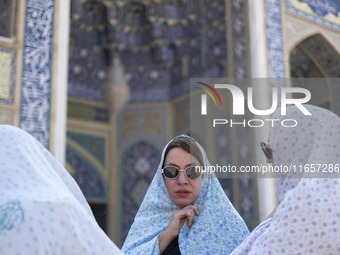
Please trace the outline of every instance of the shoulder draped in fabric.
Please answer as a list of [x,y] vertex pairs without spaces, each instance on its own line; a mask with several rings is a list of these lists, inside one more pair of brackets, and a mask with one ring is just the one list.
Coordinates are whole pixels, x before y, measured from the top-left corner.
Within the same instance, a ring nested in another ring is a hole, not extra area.
[[99,227],[84,196],[75,181],[60,163],[36,140],[26,132],[16,127],[0,124],[0,254],[7,254],[109,254],[115,255],[123,254]]
[[[277,189],[280,202],[272,218],[265,221],[256,228],[249,236],[232,254],[340,254],[340,185],[338,173],[322,174],[315,172],[313,177],[310,172],[304,171],[300,173],[280,173],[277,179]],[[273,152],[273,164],[287,166],[293,165],[300,166],[306,165],[310,169],[313,164],[324,164],[335,169],[340,167],[340,118],[333,113],[325,109],[309,105],[304,105],[312,115],[304,115],[296,106],[287,107],[287,115],[281,116],[278,110],[271,118],[280,120],[287,119],[295,119],[298,123],[297,127],[291,128],[276,125],[270,130],[269,144]]]
[[[178,238],[180,250],[182,255],[189,254],[228,254],[240,244],[249,233],[249,232],[243,220],[239,215],[225,194],[215,175],[210,173],[205,173],[203,179],[199,195],[195,203],[198,207],[200,213],[199,216],[195,216],[195,223],[189,228],[185,223],[180,232]],[[170,221],[174,211],[180,208],[173,203],[169,196],[161,173],[161,169],[164,159],[164,153],[167,147],[166,145],[163,151],[161,160],[152,182],[136,215],[122,249],[124,253],[133,255],[142,254],[159,254],[158,237],[166,228]],[[209,165],[205,152],[202,147],[198,145],[201,151],[205,166]]]

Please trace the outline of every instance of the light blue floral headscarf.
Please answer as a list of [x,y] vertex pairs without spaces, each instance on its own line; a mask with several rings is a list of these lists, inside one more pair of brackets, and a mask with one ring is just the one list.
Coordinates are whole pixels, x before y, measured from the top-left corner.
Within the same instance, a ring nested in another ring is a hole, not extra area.
[[[203,179],[200,192],[195,204],[199,208],[200,216],[195,216],[195,220],[190,229],[185,223],[179,233],[178,239],[180,251],[182,255],[189,254],[230,254],[245,238],[249,232],[246,225],[225,194],[218,180],[213,173],[205,173]],[[163,151],[159,166],[152,182],[138,211],[124,244],[122,250],[126,254],[140,255],[151,254],[159,254],[158,236],[165,230],[169,223],[175,210],[181,209],[173,203],[168,194],[161,172],[164,159],[164,154],[171,140]],[[196,142],[201,150],[204,166],[210,166],[206,154],[202,147]],[[181,135],[174,138],[185,137],[192,138],[184,135]]]

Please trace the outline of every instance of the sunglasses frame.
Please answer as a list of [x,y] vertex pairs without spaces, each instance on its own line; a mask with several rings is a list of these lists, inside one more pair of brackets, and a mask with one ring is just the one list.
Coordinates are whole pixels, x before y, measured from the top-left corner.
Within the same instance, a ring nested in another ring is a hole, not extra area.
[[268,160],[271,160],[272,158],[272,148],[271,150],[270,146],[263,142],[260,142],[261,148],[265,155]]
[[[184,172],[186,177],[191,180],[194,180],[198,178],[202,175],[202,172],[200,172],[200,176],[199,174],[196,178],[190,178],[187,174],[186,169],[194,167],[192,168],[200,167],[198,166],[189,166],[187,167],[183,170],[179,169],[177,166],[169,165],[170,166],[165,166],[165,167],[161,169],[161,172],[165,178],[173,180],[173,179],[177,179],[179,176],[180,172]],[[176,168],[178,170],[178,174],[173,178],[167,177],[164,173],[164,169],[169,167]]]

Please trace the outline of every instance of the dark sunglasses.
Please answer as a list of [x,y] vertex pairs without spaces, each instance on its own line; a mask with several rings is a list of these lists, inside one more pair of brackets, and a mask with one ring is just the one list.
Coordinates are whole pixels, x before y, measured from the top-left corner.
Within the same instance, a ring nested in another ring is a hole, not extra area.
[[271,150],[270,146],[263,142],[260,143],[263,153],[264,152],[265,155],[268,160],[272,159],[272,148]]
[[190,179],[195,179],[201,176],[201,167],[197,166],[188,166],[186,169],[182,170],[179,169],[175,166],[167,166],[162,169],[162,173],[164,176],[165,177],[170,179],[174,179],[178,177],[180,172],[185,172],[185,175]]

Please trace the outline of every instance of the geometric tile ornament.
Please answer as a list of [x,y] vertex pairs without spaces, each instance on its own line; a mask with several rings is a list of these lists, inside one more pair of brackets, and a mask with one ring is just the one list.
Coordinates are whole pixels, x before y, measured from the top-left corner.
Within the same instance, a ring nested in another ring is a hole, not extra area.
[[250,58],[249,60],[250,52],[249,24],[248,11],[248,0],[238,0],[236,1],[229,1],[230,17],[229,16],[230,21],[228,27],[231,31],[231,35],[229,39],[231,42],[230,48],[233,50],[228,54],[232,54],[232,72],[228,75],[237,78],[243,78],[250,77],[251,73],[250,64]]
[[26,0],[26,16],[23,55],[23,74],[22,79],[20,128],[21,127],[32,135],[46,147],[49,147],[49,141],[51,94],[52,58],[53,36],[54,0]]
[[[216,164],[223,165],[227,165],[232,164],[231,159],[231,154],[232,156],[231,149],[231,143],[230,130],[222,130],[226,128],[218,127],[214,133],[215,137],[214,138],[215,141],[217,141],[215,150],[216,158]],[[233,179],[231,178],[220,178],[219,180],[226,194],[233,204],[234,193],[233,192]],[[249,222],[246,223],[249,224]]]
[[137,134],[150,136],[157,137],[162,137],[166,136],[167,132],[166,119],[166,107],[158,107],[154,107],[132,108],[125,109],[120,113],[119,118],[119,124],[117,126],[118,130],[117,131],[120,138],[119,146],[123,144],[130,137]]
[[285,0],[285,10],[293,14],[304,18],[312,21],[321,25],[328,27],[337,31],[340,31],[340,4],[339,0],[328,0],[324,1],[316,0]]
[[[231,29],[231,46],[232,52],[228,54],[232,54],[232,76],[238,78],[244,78],[251,77],[250,55],[249,21],[249,11],[248,0],[237,0],[233,1],[228,1],[229,5],[230,22],[227,27]],[[257,188],[255,179],[249,179],[246,183],[244,177],[236,178],[230,179],[221,177],[220,182],[225,192],[232,202],[240,214],[245,220],[248,227],[252,230],[258,223],[257,213],[258,209],[257,204]],[[252,162],[252,157],[237,160],[234,156],[232,161],[231,155],[235,155],[238,159],[239,155],[239,147],[240,145],[252,147],[251,139],[247,139],[249,132],[247,129],[238,129],[231,133],[230,130],[224,128],[215,130],[215,139],[220,142],[215,143],[215,155],[220,162],[216,163],[227,164],[230,160],[230,163],[237,164],[237,162],[248,163]],[[250,214],[242,208],[243,200],[246,200],[252,203],[251,212]],[[231,136],[238,137],[231,143]],[[233,153],[229,150],[233,148]],[[244,90],[246,88],[240,88]]]
[[142,179],[143,180],[139,180],[133,188],[133,189],[131,192],[131,197],[135,204],[139,207],[148,189],[149,185],[146,181]]
[[[320,77],[325,78],[340,77],[340,56],[328,41],[320,34],[315,34],[300,42],[290,53],[290,61],[291,77],[296,77],[301,78],[305,77],[314,78]],[[339,109],[337,105],[338,100],[334,100],[340,94],[335,90],[339,87],[338,83],[328,82],[324,84],[317,82],[309,82],[302,86],[310,91],[312,96],[310,102],[311,104],[316,105],[330,109],[335,112]],[[334,79],[327,79],[330,81]]]
[[98,1],[87,1],[73,0],[71,6],[71,19],[69,68],[68,75],[69,84],[68,89],[68,96],[75,98],[80,98],[95,101],[101,101],[101,93],[102,84],[106,76],[107,61],[104,48],[108,43],[105,32],[107,31],[106,7]]
[[71,140],[79,145],[94,157],[100,163],[103,168],[105,168],[105,160],[106,142],[106,138],[103,136],[88,134],[83,134],[81,133],[68,131],[67,134],[67,138]]
[[14,74],[15,68],[15,52],[16,51],[7,49],[1,48],[0,49],[0,102],[11,103],[12,103],[13,99]]
[[338,16],[340,11],[340,2],[337,0],[329,0],[325,1],[315,0],[298,0],[298,2],[305,3],[310,7],[315,14],[321,17],[323,17],[329,14],[333,14],[334,16]]
[[306,53],[299,43],[295,48],[291,50],[290,55],[290,71],[291,77],[296,78],[311,77],[309,78],[316,77],[324,77],[324,75],[320,70],[318,66],[313,60],[310,56],[310,55]]
[[[186,100],[182,100],[178,102],[173,105],[173,122],[174,124],[173,129],[174,134],[189,134],[190,130],[190,119],[191,121],[190,114],[190,100],[188,99]],[[202,128],[204,128],[204,125],[202,125]]]
[[[231,153],[232,148],[231,143],[231,136],[229,128],[221,127],[216,127],[214,134],[215,136],[213,141],[217,141],[215,145],[216,164],[223,165],[227,165],[232,164],[231,159],[232,151]],[[234,193],[233,186],[233,181],[236,179],[228,178],[219,178],[220,183],[225,193],[228,197],[231,202],[234,203],[234,198],[237,197]],[[251,228],[253,224],[257,224],[255,216],[252,219],[247,221],[247,225]],[[253,200],[250,195],[246,194],[246,198],[253,204]],[[248,183],[250,184],[243,190],[252,190],[252,183]],[[256,213],[253,209],[252,213],[255,215]],[[240,211],[239,209],[238,207],[238,211]]]
[[124,240],[129,230],[135,216],[147,190],[149,185],[151,182],[160,161],[161,152],[150,143],[144,140],[140,140],[135,143],[124,151],[121,158],[121,167],[122,181],[123,185],[121,185],[122,195],[122,208],[121,212],[122,226],[121,240]]
[[68,102],[67,107],[67,116],[71,118],[75,118],[87,120],[91,120],[100,122],[104,122],[108,123],[109,121],[110,114],[108,110],[103,108],[78,103]]
[[105,182],[99,172],[93,164],[87,159],[74,149],[67,145],[66,150],[66,161],[75,171],[73,177],[79,186],[81,190],[87,199],[98,201],[106,201],[107,197],[107,194]]
[[[257,194],[257,179],[253,178],[249,178],[248,176],[240,174],[235,180],[234,184],[228,186],[233,188],[234,203],[238,211],[247,224],[250,229],[253,229],[258,223],[258,210],[257,203],[258,199]],[[251,128],[245,127],[247,128],[242,128],[230,129],[228,133],[224,131],[227,136],[225,139],[228,139],[223,143],[219,145],[225,145],[225,143],[233,137],[237,137],[237,141],[233,141],[232,146],[232,152],[228,154],[233,157],[230,159],[232,164],[238,167],[242,164],[247,165],[251,165],[255,161],[255,157],[253,152],[249,149],[254,146],[254,142],[252,139],[248,139],[254,135],[250,135],[252,132]],[[244,208],[244,201],[248,201],[248,205],[250,202],[252,205],[251,207]],[[238,87],[244,91],[248,88],[243,85]],[[251,115],[247,112],[244,117],[250,119]],[[242,119],[238,116],[234,116],[236,121],[240,121]],[[226,164],[229,159],[225,159]],[[219,132],[223,132],[222,130]],[[252,209],[249,211],[248,209]]]
[[69,77],[68,96],[75,98],[79,98],[92,101],[101,101],[100,91],[106,76],[107,63],[112,57],[109,53],[112,47],[119,49],[116,53],[119,57],[126,74],[129,78],[129,85],[131,89],[131,103],[155,102],[168,101],[189,91],[189,77],[195,76],[220,77],[224,72],[227,61],[227,54],[225,0],[216,0],[202,1],[200,8],[196,0],[160,1],[87,1],[73,0],[72,4],[70,40]]
[[320,70],[324,70],[323,71],[327,77],[340,77],[340,57],[338,53],[330,44],[321,34],[316,34],[309,37],[302,41],[299,45],[311,56],[313,56],[313,61],[320,66]]
[[268,64],[269,74],[269,78],[285,78],[285,60],[284,55],[282,21],[282,17],[281,0],[265,0],[266,25],[267,43]]

